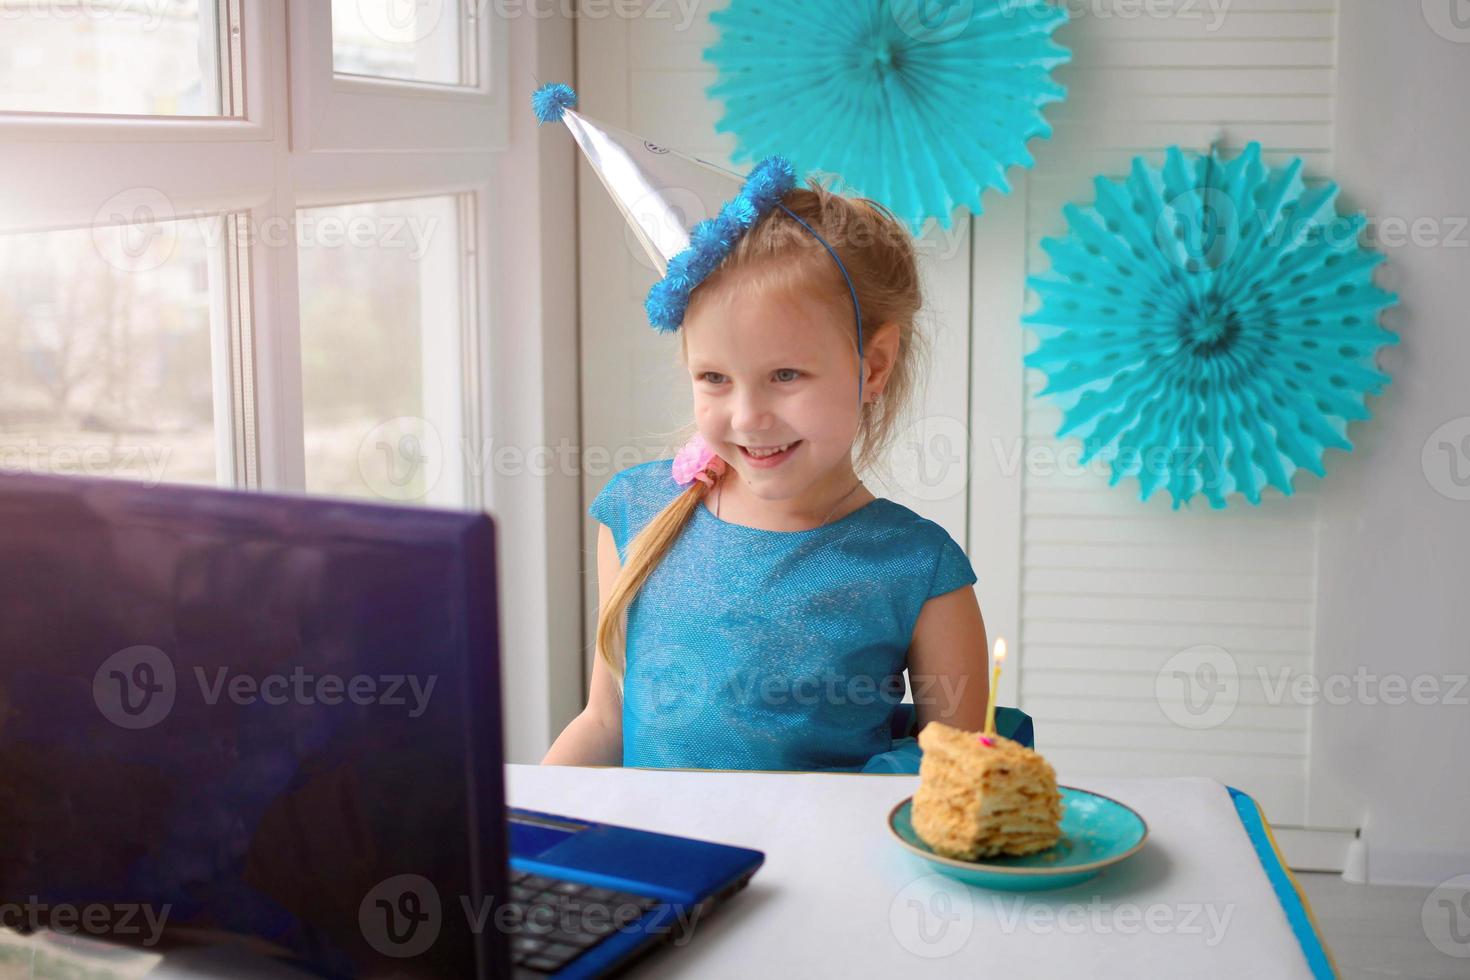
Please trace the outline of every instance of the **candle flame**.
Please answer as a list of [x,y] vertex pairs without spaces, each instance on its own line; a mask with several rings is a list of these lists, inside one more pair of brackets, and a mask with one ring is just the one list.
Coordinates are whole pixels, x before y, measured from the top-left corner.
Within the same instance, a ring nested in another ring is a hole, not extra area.
[[1006,658],[1007,650],[1006,640],[1002,637],[998,637],[994,644],[994,660],[998,664]]

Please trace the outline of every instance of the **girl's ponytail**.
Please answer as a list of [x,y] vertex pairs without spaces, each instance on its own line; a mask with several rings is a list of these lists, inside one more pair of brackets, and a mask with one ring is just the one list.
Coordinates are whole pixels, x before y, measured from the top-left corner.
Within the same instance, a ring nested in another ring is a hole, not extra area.
[[625,613],[649,576],[663,559],[711,488],[697,479],[652,519],[628,544],[626,562],[615,579],[607,601],[599,611],[596,638],[597,653],[611,670],[621,694],[624,677],[624,631]]

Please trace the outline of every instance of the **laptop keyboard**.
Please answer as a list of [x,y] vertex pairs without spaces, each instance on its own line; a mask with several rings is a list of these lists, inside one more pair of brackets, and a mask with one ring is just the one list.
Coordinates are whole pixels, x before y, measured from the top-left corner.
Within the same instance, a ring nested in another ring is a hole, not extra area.
[[514,966],[547,973],[561,969],[608,936],[642,918],[648,911],[662,903],[659,899],[544,876],[512,868],[509,925],[511,950]]

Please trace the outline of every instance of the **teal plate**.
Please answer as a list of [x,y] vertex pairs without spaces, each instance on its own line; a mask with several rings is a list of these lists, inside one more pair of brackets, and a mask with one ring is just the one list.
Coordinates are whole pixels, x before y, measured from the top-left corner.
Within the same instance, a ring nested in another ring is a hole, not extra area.
[[1006,857],[967,861],[935,854],[914,830],[911,819],[912,797],[904,799],[888,814],[889,829],[902,846],[938,871],[967,883],[993,889],[1016,891],[1061,888],[1087,881],[1103,869],[1126,859],[1143,847],[1148,831],[1144,819],[1126,805],[1105,796],[1062,785],[1059,789],[1063,808],[1060,842],[1046,851],[1022,857]]

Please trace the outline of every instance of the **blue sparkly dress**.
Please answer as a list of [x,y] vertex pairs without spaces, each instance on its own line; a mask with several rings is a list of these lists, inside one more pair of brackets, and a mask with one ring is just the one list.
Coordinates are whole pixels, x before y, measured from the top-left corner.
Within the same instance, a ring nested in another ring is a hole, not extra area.
[[[623,704],[623,764],[630,767],[808,771],[917,772],[920,751],[914,738],[891,738],[893,706],[902,699],[907,653],[920,609],[927,599],[973,584],[977,578],[966,554],[941,526],[888,499],[878,498],[827,525],[804,531],[770,531],[726,522],[702,504],[629,607]],[[588,513],[611,530],[621,560],[626,561],[628,543],[682,490],[672,478],[670,459],[630,467],[614,476],[594,500]]]

